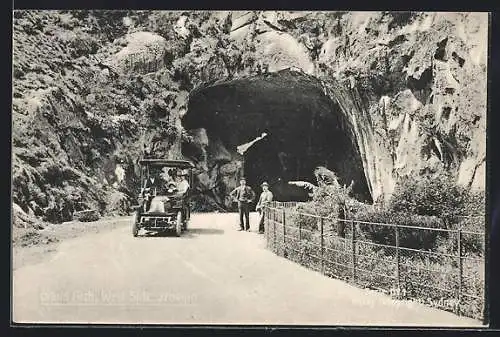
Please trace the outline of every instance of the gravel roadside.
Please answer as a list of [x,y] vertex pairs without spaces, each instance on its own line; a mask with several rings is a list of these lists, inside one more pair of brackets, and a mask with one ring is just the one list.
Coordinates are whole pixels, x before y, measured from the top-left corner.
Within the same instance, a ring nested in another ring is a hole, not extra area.
[[116,228],[130,224],[130,216],[120,216],[118,217],[104,217],[97,221],[89,222],[83,222],[73,221],[60,224],[47,224],[44,229],[25,228],[13,227],[12,238],[12,248],[11,252],[12,262],[12,269],[15,270],[24,266],[39,263],[52,256],[57,250],[59,244],[63,241],[89,234],[96,234],[112,230]]

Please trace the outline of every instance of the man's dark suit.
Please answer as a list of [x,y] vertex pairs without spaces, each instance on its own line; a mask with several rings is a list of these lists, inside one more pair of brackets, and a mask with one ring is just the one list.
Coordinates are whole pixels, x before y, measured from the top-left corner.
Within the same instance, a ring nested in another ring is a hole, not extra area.
[[150,208],[152,199],[155,194],[156,196],[156,191],[158,184],[158,178],[153,177],[149,177],[145,182],[143,190],[143,197],[146,193],[150,195],[148,196],[147,197],[146,202],[146,206],[145,211],[148,211]]
[[[230,196],[238,201],[238,205],[240,221],[240,225],[241,229],[250,230],[249,218],[250,204],[255,198],[255,194],[250,186],[244,185],[246,186],[240,186],[234,189],[230,194]],[[244,217],[246,221],[246,224],[244,224]]]

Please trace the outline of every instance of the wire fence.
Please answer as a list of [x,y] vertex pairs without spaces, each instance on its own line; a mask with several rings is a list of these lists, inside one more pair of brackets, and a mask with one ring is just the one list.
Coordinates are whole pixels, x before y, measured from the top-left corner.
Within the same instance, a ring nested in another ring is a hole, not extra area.
[[[483,320],[485,307],[484,292],[485,280],[484,233],[468,231],[460,229],[443,229],[378,223],[322,217],[296,211],[296,202],[271,202],[264,211],[267,247],[275,253],[309,268],[320,272],[327,276],[343,280],[361,287],[378,290],[394,298],[414,301],[461,315]],[[418,248],[417,243],[435,240],[440,243],[434,247]]]

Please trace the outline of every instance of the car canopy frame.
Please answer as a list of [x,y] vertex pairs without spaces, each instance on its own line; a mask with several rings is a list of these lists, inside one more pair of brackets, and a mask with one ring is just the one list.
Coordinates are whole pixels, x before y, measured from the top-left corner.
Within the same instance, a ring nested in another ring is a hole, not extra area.
[[194,163],[193,165],[190,161],[182,160],[176,160],[156,159],[142,159],[138,161],[141,166],[166,166],[185,169],[190,168],[195,168]]

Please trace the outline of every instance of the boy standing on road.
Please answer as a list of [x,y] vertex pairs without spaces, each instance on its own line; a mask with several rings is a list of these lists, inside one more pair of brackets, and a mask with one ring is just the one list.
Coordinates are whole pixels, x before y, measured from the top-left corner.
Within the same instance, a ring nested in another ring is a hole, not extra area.
[[[255,194],[251,187],[246,185],[246,181],[243,177],[240,181],[240,186],[236,188],[230,192],[230,197],[234,200],[238,202],[239,215],[240,221],[240,227],[239,232],[244,230],[249,231],[250,229],[249,218],[250,204],[255,198]],[[244,217],[246,221],[246,225],[244,222]]]
[[271,191],[269,191],[269,186],[267,182],[263,182],[261,186],[262,186],[263,191],[260,196],[259,200],[256,206],[256,210],[260,213],[259,228],[259,234],[263,234],[264,232],[264,211],[263,207],[270,203],[273,199],[273,195]]

